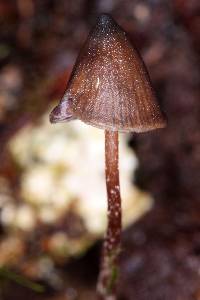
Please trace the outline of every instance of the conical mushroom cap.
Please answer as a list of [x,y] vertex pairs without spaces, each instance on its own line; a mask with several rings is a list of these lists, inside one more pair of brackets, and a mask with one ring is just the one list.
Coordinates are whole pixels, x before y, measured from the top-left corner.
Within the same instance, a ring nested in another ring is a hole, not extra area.
[[150,82],[149,76],[141,58],[130,42],[126,34],[112,18],[108,14],[103,14],[99,18],[96,24],[85,43],[79,55],[73,70],[64,95],[60,103],[52,112],[50,118],[51,122],[57,122],[68,121],[72,119],[79,119],[86,123],[96,127],[109,130],[142,132],[157,128],[165,127],[166,123],[165,119],[160,109]]

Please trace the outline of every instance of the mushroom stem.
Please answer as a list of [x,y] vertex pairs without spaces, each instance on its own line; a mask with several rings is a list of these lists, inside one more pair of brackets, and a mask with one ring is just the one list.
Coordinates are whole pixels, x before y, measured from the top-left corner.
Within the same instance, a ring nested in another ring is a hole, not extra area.
[[105,300],[109,299],[116,300],[116,289],[118,274],[118,265],[119,255],[121,248],[121,207],[120,186],[119,179],[118,156],[118,131],[109,131],[105,130],[105,165],[106,185],[107,189],[108,209],[108,222],[106,236],[104,241],[101,268],[98,280],[97,289],[101,299]]

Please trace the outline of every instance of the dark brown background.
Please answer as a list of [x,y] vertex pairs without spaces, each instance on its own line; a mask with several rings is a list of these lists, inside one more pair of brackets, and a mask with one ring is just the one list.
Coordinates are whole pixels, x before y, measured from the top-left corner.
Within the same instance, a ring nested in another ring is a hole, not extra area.
[[[128,229],[123,236],[123,252],[121,261],[120,300],[193,300],[200,300],[200,157],[200,95],[199,91],[200,9],[200,0],[148,0],[144,1],[122,0],[101,0],[97,1],[75,0],[71,1],[61,0],[20,0],[16,1],[0,0],[0,43],[1,75],[10,65],[17,72],[16,79],[7,89],[7,93],[16,100],[11,106],[3,105],[1,109],[0,128],[0,141],[2,149],[15,131],[25,123],[38,118],[52,100],[60,97],[65,87],[65,83],[80,47],[100,12],[109,12],[129,34],[134,43],[140,51],[148,68],[160,102],[168,118],[168,128],[160,131],[138,135],[133,135],[130,144],[137,153],[140,163],[136,176],[137,185],[153,194],[156,200],[155,208],[139,222]],[[75,291],[56,290],[50,287],[40,296],[30,290],[13,283],[7,283],[7,288],[3,289],[3,299],[71,299],[94,299],[93,291],[98,267],[99,245],[96,245],[87,255],[62,267],[66,275],[68,286],[73,285]],[[17,179],[12,170],[5,151],[1,151],[1,172],[6,173],[16,185]],[[79,296],[75,298],[76,288]],[[89,291],[86,297],[85,290]]]

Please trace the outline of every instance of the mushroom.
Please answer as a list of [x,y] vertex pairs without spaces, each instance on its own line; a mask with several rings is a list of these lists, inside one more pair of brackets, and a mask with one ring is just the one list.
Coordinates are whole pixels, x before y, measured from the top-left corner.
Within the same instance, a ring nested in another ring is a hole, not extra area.
[[136,49],[133,46],[123,29],[107,14],[101,14],[98,19],[96,24],[89,35],[78,57],[74,67],[64,95],[59,105],[54,108],[50,115],[50,120],[52,123],[69,121],[74,119],[78,119],[88,124],[105,130],[105,169],[108,205],[108,223],[106,236],[104,242],[101,268],[97,286],[97,290],[101,299],[116,299],[119,254],[121,250],[121,205],[119,175],[118,164],[118,132],[144,132],[166,126],[166,120],[158,105],[155,94],[151,85],[148,73],[142,60]]

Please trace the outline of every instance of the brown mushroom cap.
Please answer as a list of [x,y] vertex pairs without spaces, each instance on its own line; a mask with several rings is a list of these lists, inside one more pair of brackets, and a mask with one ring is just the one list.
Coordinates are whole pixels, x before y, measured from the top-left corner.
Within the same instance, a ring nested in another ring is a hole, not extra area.
[[142,132],[166,126],[166,121],[160,109],[150,82],[149,76],[143,62],[138,53],[133,47],[126,34],[112,18],[108,14],[103,14],[99,18],[96,24],[85,43],[79,55],[73,70],[64,95],[60,103],[52,112],[50,118],[51,122],[57,122],[68,121],[72,119],[79,119],[86,123],[96,127],[109,130]]

